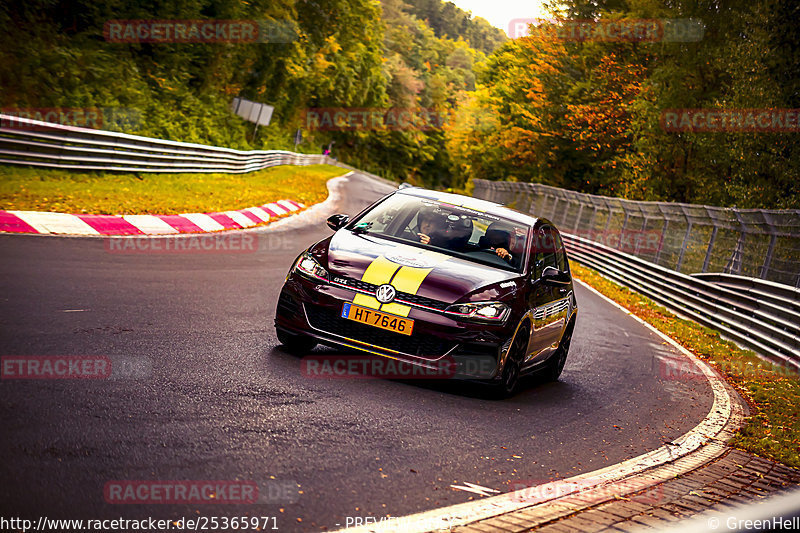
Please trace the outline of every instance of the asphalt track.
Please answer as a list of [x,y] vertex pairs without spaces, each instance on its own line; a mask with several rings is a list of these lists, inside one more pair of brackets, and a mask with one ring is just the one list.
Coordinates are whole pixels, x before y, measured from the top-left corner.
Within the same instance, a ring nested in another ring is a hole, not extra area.
[[[580,309],[573,344],[561,382],[546,384],[533,381],[512,400],[494,401],[479,387],[465,383],[374,379],[311,379],[301,373],[301,359],[280,350],[272,325],[277,296],[288,267],[299,252],[331,231],[317,220],[309,225],[290,224],[247,234],[258,238],[258,249],[250,252],[117,253],[103,239],[0,235],[0,355],[102,355],[135,364],[130,377],[99,380],[0,380],[0,517],[176,519],[203,516],[277,516],[277,527],[286,532],[346,526],[347,517],[399,516],[481,497],[450,486],[471,483],[505,492],[516,482],[540,483],[605,467],[658,447],[691,429],[708,413],[713,395],[703,379],[682,379],[666,370],[676,351],[634,320],[577,284],[576,289]],[[113,480],[254,480],[261,486],[277,487],[272,503],[245,505],[108,504],[104,499],[103,486]],[[354,213],[390,189],[359,174],[347,181],[337,211]],[[337,355],[333,349],[316,348],[320,354]]]

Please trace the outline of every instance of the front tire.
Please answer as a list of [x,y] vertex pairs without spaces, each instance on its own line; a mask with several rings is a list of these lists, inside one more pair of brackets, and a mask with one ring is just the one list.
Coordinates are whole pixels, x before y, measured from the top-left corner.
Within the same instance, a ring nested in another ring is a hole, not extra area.
[[301,355],[309,352],[318,344],[316,340],[311,337],[306,335],[289,333],[281,329],[277,329],[276,331],[278,339],[285,349],[292,354]]
[[558,380],[563,370],[569,350],[572,335],[574,328],[574,322],[568,326],[568,327],[557,348],[548,361],[542,375],[546,381],[554,382]]
[[521,375],[521,365],[524,358],[528,342],[528,335],[527,328],[523,327],[517,333],[509,350],[501,375],[500,383],[495,386],[495,395],[500,399],[504,399],[512,397],[518,392]]

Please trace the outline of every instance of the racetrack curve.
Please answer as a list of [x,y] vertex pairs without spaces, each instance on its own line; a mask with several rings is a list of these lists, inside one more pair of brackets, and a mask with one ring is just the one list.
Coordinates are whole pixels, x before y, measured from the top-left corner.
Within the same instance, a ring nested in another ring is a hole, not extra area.
[[[310,225],[292,221],[245,233],[258,239],[259,249],[248,253],[213,252],[191,253],[117,253],[105,239],[0,235],[0,355],[100,355],[137,361],[144,370],[139,378],[96,380],[0,380],[0,422],[2,429],[0,480],[0,516],[83,518],[170,518],[206,516],[276,516],[281,531],[304,531],[345,526],[347,517],[403,515],[481,497],[449,486],[471,483],[505,492],[517,481],[542,482],[598,469],[652,450],[692,429],[708,412],[714,397],[707,382],[666,372],[665,360],[682,357],[675,349],[615,307],[576,283],[579,314],[571,350],[561,381],[548,384],[533,382],[512,400],[492,401],[481,388],[472,384],[368,379],[311,379],[301,374],[301,359],[280,350],[272,324],[278,293],[290,263],[307,246],[331,233],[319,212]],[[298,484],[294,503],[242,505],[107,504],[103,486],[112,480],[236,480]],[[342,196],[333,210],[354,214],[391,188],[356,173],[343,184]],[[318,353],[336,354],[335,349],[317,348]]]

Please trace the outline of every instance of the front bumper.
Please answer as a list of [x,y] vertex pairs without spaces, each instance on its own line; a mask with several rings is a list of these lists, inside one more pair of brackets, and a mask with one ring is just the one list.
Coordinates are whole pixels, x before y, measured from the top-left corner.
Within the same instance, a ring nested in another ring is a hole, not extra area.
[[358,323],[340,316],[343,305],[354,300],[356,291],[344,286],[315,282],[292,272],[281,291],[276,313],[275,327],[290,333],[308,335],[326,345],[346,348],[403,361],[426,368],[440,371],[445,367],[449,378],[489,380],[498,377],[503,355],[514,332],[508,321],[504,326],[487,326],[460,322],[452,319],[440,311],[421,306],[411,308],[408,318],[415,320],[413,335],[407,336]]

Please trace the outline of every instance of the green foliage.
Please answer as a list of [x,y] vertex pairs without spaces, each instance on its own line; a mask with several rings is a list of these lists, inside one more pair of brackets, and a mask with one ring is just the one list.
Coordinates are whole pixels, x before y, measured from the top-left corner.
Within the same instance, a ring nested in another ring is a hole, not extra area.
[[[256,0],[241,2],[221,0],[140,1],[124,0],[10,0],[0,5],[0,22],[5,30],[0,36],[0,103],[7,108],[93,107],[107,110],[103,128],[154,137],[246,149],[294,149],[294,133],[298,128],[304,131],[300,151],[318,152],[333,142],[334,155],[344,161],[395,179],[410,179],[433,186],[450,183],[452,163],[444,150],[444,134],[439,128],[392,131],[307,131],[303,113],[310,108],[428,109],[445,117],[465,92],[475,90],[476,71],[482,68],[486,55],[505,40],[503,32],[441,0],[408,4],[400,0]],[[199,20],[203,19],[264,21],[285,26],[297,37],[286,42],[246,43],[124,43],[108,41],[103,32],[104,24],[113,20]],[[271,125],[258,128],[230,112],[231,100],[238,96],[275,106]],[[436,22],[432,28],[426,21],[429,15]]]
[[460,9],[453,3],[440,0],[407,0],[407,11],[430,26],[437,37],[455,39],[462,38],[473,48],[489,54],[499,47],[507,38],[502,30],[494,27],[484,19],[479,17],[472,17],[471,14]]
[[[375,109],[425,110],[449,123],[458,109],[458,102],[469,92],[475,89],[476,71],[481,69],[486,59],[484,52],[471,46],[470,35],[480,23],[461,10],[450,8],[439,0],[426,3],[397,0],[381,0],[383,28],[383,73],[387,98],[371,107]],[[403,128],[398,130],[367,130],[312,133],[312,142],[323,145],[335,141],[335,154],[349,164],[386,177],[432,187],[446,187],[453,181],[453,165],[445,145],[446,136],[442,128],[434,127]],[[446,31],[424,16],[430,12],[443,12],[467,22],[449,25]],[[492,50],[503,37],[502,31],[489,27],[487,35],[498,37],[494,41],[485,35],[483,50]],[[423,3],[428,11],[420,10]]]
[[[300,111],[310,105],[370,106],[385,101],[385,80],[382,70],[383,33],[379,7],[370,0],[253,0],[246,2],[199,0],[177,2],[113,0],[100,4],[91,0],[11,0],[0,5],[0,23],[5,28],[0,38],[0,100],[5,108],[81,107],[122,108],[136,116],[122,128],[108,127],[142,135],[244,149],[259,148],[290,148],[293,130],[290,125]],[[298,37],[290,42],[237,43],[123,43],[106,41],[102,31],[107,20],[158,20],[195,20],[204,19],[265,21],[291,26]],[[259,128],[253,139],[254,125],[231,114],[230,105],[236,95],[276,106],[271,126]]]
[[646,200],[662,200],[746,207],[793,208],[800,206],[800,143],[796,142],[797,132],[668,132],[659,123],[665,109],[798,109],[800,100],[800,78],[798,70],[796,7],[791,0],[760,0],[743,4],[730,0],[718,2],[677,2],[666,5],[655,0],[628,2],[620,0],[571,0],[558,5],[565,20],[600,20],[677,19],[701,21],[705,30],[701,40],[682,42],[571,41],[557,38],[554,26],[544,25],[531,35],[505,44],[488,59],[471,106],[504,117],[495,128],[472,136],[470,149],[456,146],[465,139],[455,135],[448,143],[456,166],[471,178],[502,179],[510,176],[586,192]]

